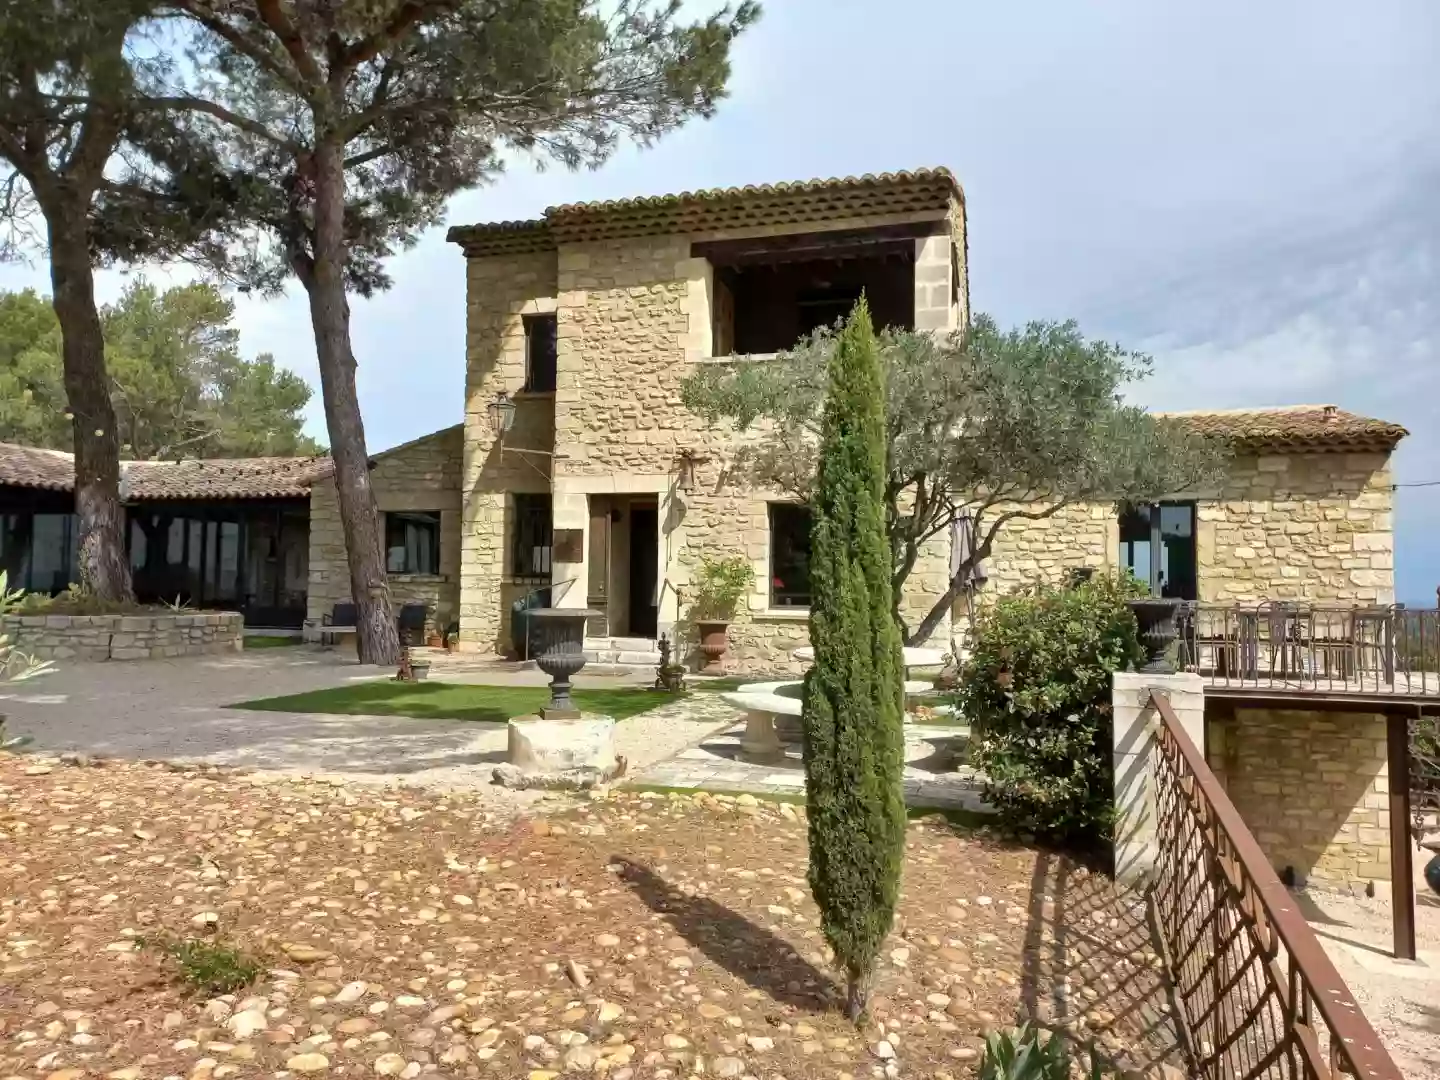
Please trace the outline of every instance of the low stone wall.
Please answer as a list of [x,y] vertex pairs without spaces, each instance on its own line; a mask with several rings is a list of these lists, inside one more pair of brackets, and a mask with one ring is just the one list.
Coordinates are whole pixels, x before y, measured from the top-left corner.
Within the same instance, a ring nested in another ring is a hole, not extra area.
[[71,660],[86,661],[158,659],[241,651],[243,616],[235,612],[125,615],[33,615],[7,616],[0,620],[0,630],[7,635],[16,650],[40,660]]

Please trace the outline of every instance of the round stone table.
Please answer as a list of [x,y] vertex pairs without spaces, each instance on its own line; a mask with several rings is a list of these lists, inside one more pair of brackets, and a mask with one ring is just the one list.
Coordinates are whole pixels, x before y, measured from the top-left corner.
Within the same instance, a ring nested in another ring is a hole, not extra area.
[[[946,654],[940,649],[917,647],[902,647],[902,662],[907,670],[913,667],[926,667],[941,666],[944,662]],[[809,663],[814,661],[814,647],[806,646],[795,649],[792,655],[798,660]]]
[[[932,684],[924,680],[912,680],[909,676],[909,669],[916,667],[934,667],[943,665],[946,653],[938,649],[918,647],[902,647],[902,662],[905,669],[904,685],[907,707],[911,704],[911,699],[929,692],[933,689]],[[814,649],[810,646],[796,648],[792,654],[797,660],[808,663],[814,663]]]

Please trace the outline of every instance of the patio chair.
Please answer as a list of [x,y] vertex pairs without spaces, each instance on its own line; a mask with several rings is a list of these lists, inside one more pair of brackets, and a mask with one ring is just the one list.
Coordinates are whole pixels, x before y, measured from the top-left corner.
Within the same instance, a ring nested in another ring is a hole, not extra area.
[[351,602],[334,603],[330,614],[322,616],[321,625],[316,629],[320,645],[329,646],[336,644],[340,638],[348,634],[354,636],[358,654],[358,622],[356,605]]
[[397,630],[402,644],[406,643],[407,633],[413,640],[409,643],[423,645],[429,608],[425,603],[409,603],[401,606],[397,616]]

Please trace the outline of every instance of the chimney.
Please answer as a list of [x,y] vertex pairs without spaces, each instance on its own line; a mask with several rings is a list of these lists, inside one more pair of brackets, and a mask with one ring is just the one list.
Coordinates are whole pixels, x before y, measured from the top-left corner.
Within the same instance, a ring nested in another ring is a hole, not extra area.
[[1325,422],[1329,422],[1335,419],[1338,411],[1336,405],[1324,405],[1322,408],[1322,414]]

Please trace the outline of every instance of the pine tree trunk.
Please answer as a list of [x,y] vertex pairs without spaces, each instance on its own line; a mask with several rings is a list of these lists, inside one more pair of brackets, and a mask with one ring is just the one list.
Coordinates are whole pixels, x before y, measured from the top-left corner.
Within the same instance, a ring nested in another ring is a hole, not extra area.
[[103,333],[94,294],[93,274],[87,232],[88,206],[56,207],[46,206],[54,310],[61,326],[64,381],[73,422],[75,467],[75,506],[79,524],[78,564],[81,582],[98,598],[116,602],[133,599],[130,569],[124,542],[125,518],[119,495],[119,440],[106,369]]
[[309,298],[339,508],[346,546],[353,602],[356,606],[360,662],[369,664],[398,665],[401,654],[396,623],[392,614],[379,517],[370,480],[364,430],[356,387],[356,368],[349,331],[349,310],[344,287],[344,180],[340,149],[322,144],[315,153],[314,243],[311,266],[301,278]]

